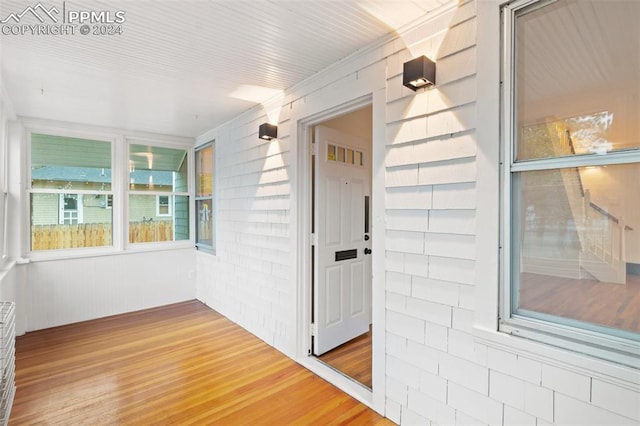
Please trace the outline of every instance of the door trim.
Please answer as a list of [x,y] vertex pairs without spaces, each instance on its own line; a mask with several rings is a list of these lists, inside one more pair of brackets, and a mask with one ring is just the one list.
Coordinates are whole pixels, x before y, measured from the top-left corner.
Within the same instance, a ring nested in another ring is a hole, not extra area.
[[[296,244],[297,262],[296,268],[297,288],[297,336],[296,361],[310,370],[384,416],[385,409],[385,330],[384,229],[384,208],[385,92],[383,88],[374,92],[314,114],[292,119],[296,126],[297,174],[296,186],[297,210]],[[372,172],[371,193],[373,201],[371,213],[373,225],[372,242],[372,318],[373,328],[372,373],[373,391],[367,388],[336,371],[310,355],[311,346],[311,278],[312,274],[311,251],[311,139],[312,127],[325,121],[361,108],[372,104],[373,115],[372,120]]]

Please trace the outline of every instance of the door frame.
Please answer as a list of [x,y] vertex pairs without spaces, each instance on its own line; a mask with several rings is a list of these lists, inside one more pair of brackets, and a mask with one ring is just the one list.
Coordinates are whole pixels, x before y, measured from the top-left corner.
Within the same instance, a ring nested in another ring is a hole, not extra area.
[[[296,253],[297,311],[297,334],[296,361],[310,370],[384,416],[385,409],[386,368],[385,361],[385,271],[384,264],[385,242],[384,213],[385,179],[384,159],[385,153],[385,89],[380,89],[352,100],[297,118],[292,117],[292,125],[296,126],[297,175],[295,195],[297,199],[295,216],[297,223]],[[313,126],[328,120],[354,111],[368,105],[372,105],[372,168],[371,187],[372,207],[371,211],[372,223],[372,277],[371,288],[372,304],[371,309],[373,329],[372,344],[372,391],[336,371],[311,355],[312,272],[311,227],[311,185],[312,161],[311,142]]]

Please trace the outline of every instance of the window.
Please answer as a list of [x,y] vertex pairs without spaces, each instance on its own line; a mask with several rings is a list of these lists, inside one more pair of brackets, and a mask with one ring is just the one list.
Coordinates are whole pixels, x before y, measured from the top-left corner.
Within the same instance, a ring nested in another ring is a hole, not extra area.
[[182,149],[132,143],[129,147],[129,202],[128,206],[129,228],[129,243],[138,243],[190,240],[189,213],[189,205],[190,201],[188,181],[189,172],[188,165],[188,150]]
[[505,132],[503,180],[504,196],[503,286],[500,330],[630,364],[640,348],[640,304],[631,301],[640,299],[640,124],[637,118],[640,114],[640,32],[636,19],[640,14],[640,2],[562,1],[553,2],[519,1],[504,7],[505,34],[504,89]]
[[0,267],[8,256],[7,232],[8,226],[8,170],[8,126],[5,114],[4,106],[0,98]]
[[156,216],[171,216],[171,209],[170,196],[164,195],[158,195],[156,201]]
[[201,147],[196,150],[196,199],[196,244],[198,248],[213,250],[214,248],[214,188],[214,143],[212,142]]
[[31,133],[31,180],[30,185],[31,251],[70,249],[90,247],[112,246],[113,224],[112,213],[100,207],[100,200],[107,196],[112,196],[112,143],[107,141],[87,139],[40,133]]

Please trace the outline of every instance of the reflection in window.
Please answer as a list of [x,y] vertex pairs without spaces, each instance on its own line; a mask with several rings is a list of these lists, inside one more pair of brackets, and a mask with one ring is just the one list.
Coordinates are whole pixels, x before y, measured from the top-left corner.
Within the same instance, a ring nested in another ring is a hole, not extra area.
[[31,179],[30,200],[31,232],[31,250],[35,251],[107,246],[112,246],[112,211],[104,209],[103,200],[107,197],[112,197],[111,156],[111,142],[33,133],[31,137]]
[[[508,272],[505,284],[501,328],[523,336],[565,346],[577,344],[589,351],[624,363],[640,346],[640,304],[631,301],[640,300],[640,208],[637,195],[640,191],[640,106],[640,28],[637,24],[640,2],[606,2],[590,0],[573,1],[535,2],[517,0],[505,5],[505,50],[511,61],[504,70],[508,100],[505,117],[507,131],[504,146],[507,163],[504,184],[505,204],[511,211],[506,215],[504,264]],[[602,347],[612,348],[616,354],[603,354]],[[590,28],[586,38],[584,28]]]
[[196,161],[196,241],[197,247],[209,250],[214,250],[214,148],[214,144],[211,142],[197,149],[195,157]]
[[136,243],[159,242],[185,240],[189,240],[189,208],[187,151],[182,149],[136,144],[130,144],[129,149],[129,204],[128,208],[129,226],[129,243]]

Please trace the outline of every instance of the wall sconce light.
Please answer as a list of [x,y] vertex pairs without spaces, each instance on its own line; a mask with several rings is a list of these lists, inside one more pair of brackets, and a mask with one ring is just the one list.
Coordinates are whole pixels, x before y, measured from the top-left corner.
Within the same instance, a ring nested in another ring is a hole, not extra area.
[[404,63],[403,68],[403,85],[415,91],[419,88],[435,85],[436,69],[435,63],[425,56],[421,56],[410,61]]
[[264,123],[259,126],[259,138],[268,141],[277,138],[277,126],[269,123]]

